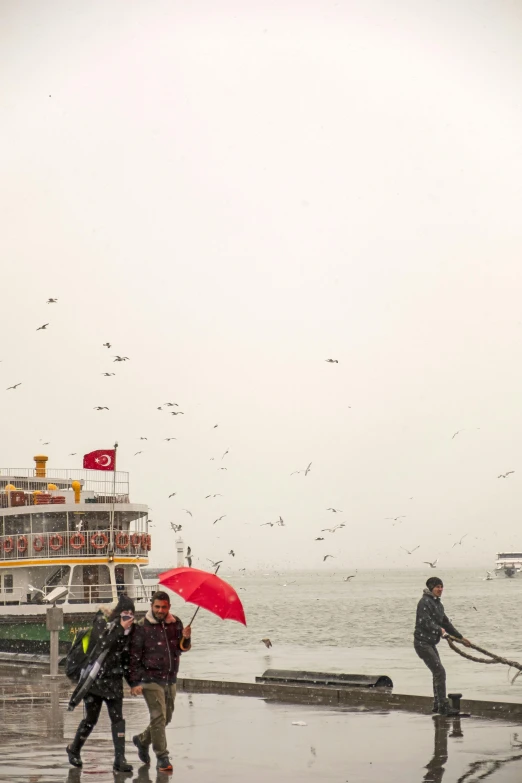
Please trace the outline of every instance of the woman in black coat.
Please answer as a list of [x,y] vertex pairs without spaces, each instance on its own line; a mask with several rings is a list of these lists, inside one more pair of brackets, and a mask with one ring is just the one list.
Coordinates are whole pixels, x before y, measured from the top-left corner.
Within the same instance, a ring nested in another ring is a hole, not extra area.
[[87,653],[90,660],[96,659],[103,651],[109,649],[99,673],[84,699],[84,717],[79,725],[73,742],[66,748],[70,763],[76,767],[83,767],[80,753],[83,746],[98,720],[103,702],[106,704],[110,720],[115,751],[114,771],[131,772],[133,768],[125,759],[125,723],[122,712],[123,700],[123,676],[127,677],[129,661],[128,647],[133,629],[135,603],[127,595],[121,595],[115,608],[108,614],[102,609],[97,613],[93,622]]

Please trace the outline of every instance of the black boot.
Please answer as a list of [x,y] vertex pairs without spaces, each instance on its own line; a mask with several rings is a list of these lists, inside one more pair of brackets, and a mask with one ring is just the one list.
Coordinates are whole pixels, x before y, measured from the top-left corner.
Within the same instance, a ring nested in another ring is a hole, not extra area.
[[439,706],[439,710],[438,714],[443,716],[452,717],[458,716],[460,714],[458,709],[451,707],[449,700],[445,699]]
[[119,772],[126,772],[130,773],[133,769],[132,765],[128,764],[125,757],[125,720],[120,721],[112,724],[111,728],[112,730],[113,742],[115,750],[115,756],[113,770]]
[[92,730],[93,726],[85,720],[82,720],[79,725],[73,741],[66,749],[69,759],[69,763],[74,766],[80,768],[83,766],[80,754],[81,750]]

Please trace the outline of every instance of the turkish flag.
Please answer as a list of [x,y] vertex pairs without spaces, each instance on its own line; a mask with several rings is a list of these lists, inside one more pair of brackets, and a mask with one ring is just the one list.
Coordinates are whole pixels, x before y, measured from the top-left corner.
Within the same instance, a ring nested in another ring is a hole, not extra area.
[[107,450],[96,450],[84,455],[83,460],[83,468],[85,469],[109,471],[114,471],[115,467],[116,452],[114,448]]

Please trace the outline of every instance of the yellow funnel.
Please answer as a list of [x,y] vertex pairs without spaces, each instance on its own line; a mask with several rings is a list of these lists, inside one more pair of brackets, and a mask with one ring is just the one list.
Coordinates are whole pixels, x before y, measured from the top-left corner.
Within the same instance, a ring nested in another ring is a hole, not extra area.
[[33,457],[36,464],[36,469],[35,473],[36,477],[46,477],[46,462],[48,461],[48,457],[43,455],[38,455]]
[[80,481],[74,480],[76,481],[72,481],[71,486],[74,492],[75,498],[75,502],[76,504],[80,503],[81,485]]

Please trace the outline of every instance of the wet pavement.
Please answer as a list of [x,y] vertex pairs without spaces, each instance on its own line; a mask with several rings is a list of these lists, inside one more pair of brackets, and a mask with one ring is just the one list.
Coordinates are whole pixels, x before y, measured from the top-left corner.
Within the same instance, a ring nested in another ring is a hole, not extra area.
[[280,704],[253,698],[182,693],[178,694],[173,722],[166,732],[175,772],[170,776],[140,764],[130,737],[145,727],[148,715],[143,699],[125,699],[124,711],[127,721],[127,759],[135,765],[133,775],[112,773],[112,747],[109,722],[105,711],[83,751],[84,770],[70,768],[64,750],[82,716],[82,709],[67,713],[66,682],[51,683],[29,673],[23,678],[2,678],[0,688],[0,780],[21,783],[133,781],[160,783],[175,779],[199,783],[220,780],[256,783],[275,781],[328,781],[356,783],[473,783],[485,779],[499,783],[513,783],[522,779],[522,726],[473,718],[455,720],[398,712],[343,711],[330,708]]

